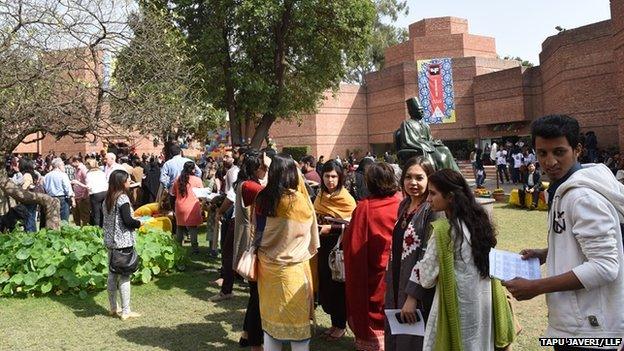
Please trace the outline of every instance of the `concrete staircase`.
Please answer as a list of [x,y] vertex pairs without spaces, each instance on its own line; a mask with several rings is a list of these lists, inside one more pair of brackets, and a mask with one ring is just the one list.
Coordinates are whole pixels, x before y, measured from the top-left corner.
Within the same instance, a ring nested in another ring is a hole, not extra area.
[[[457,161],[460,171],[470,186],[474,186],[476,180],[472,168],[472,166],[469,161]],[[487,179],[495,182],[496,170],[496,166],[492,165],[485,165],[484,167],[487,175]]]

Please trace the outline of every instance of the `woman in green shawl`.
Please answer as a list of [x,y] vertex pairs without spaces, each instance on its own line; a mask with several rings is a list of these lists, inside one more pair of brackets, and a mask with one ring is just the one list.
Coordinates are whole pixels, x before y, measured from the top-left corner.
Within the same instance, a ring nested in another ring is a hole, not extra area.
[[434,211],[444,211],[447,218],[432,222],[433,230],[423,259],[416,264],[415,271],[416,280],[424,288],[436,287],[432,308],[426,325],[423,350],[464,350],[495,351],[494,342],[491,280],[489,276],[489,252],[496,244],[495,231],[488,214],[475,200],[473,193],[460,173],[446,168],[433,174],[429,178],[427,200]]

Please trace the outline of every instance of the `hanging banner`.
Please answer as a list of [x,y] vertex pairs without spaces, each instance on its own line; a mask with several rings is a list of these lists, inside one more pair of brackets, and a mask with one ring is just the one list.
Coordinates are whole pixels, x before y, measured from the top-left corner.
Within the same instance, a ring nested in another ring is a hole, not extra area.
[[456,122],[451,58],[439,58],[438,59],[422,60],[417,60],[419,99],[423,107],[424,121],[429,124],[433,124],[452,123]]

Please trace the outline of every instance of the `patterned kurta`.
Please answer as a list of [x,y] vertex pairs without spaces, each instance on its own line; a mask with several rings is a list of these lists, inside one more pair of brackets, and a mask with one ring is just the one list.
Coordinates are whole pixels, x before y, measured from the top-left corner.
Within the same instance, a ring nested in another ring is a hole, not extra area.
[[114,206],[109,213],[104,203],[103,210],[103,218],[104,240],[105,246],[110,249],[117,249],[131,247],[135,245],[135,231],[125,226],[121,217],[121,206],[127,203],[130,205],[130,212],[133,213],[129,197],[123,193],[117,199],[115,206]]
[[[420,301],[418,305],[426,321],[434,295],[434,289],[425,289],[415,282],[415,278],[412,275],[413,269],[417,262],[423,257],[430,231],[429,224],[440,215],[431,211],[429,204],[425,202],[411,215],[406,214],[410,205],[410,197],[403,200],[399,208],[398,220],[393,233],[392,253],[386,274],[385,309],[401,309],[408,295],[415,297]],[[385,351],[416,350],[422,348],[423,337],[407,335],[392,335],[386,321],[385,340]],[[406,228],[402,228],[402,222],[405,215],[408,223]]]

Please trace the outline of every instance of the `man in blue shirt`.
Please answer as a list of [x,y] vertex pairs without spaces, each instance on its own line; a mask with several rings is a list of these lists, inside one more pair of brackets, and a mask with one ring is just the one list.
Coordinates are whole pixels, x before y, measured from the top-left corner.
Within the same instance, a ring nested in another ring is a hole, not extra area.
[[[173,195],[171,191],[173,187],[173,183],[180,174],[183,168],[184,163],[192,160],[182,156],[181,153],[181,148],[177,145],[172,145],[169,150],[172,158],[165,162],[161,170],[160,182],[166,190],[167,189],[169,194]],[[197,177],[201,177],[202,173],[199,167],[195,164],[195,174]]]
[[68,222],[70,210],[70,203],[73,208],[75,205],[74,193],[68,176],[65,172],[65,165],[61,158],[56,158],[51,161],[51,164],[54,169],[45,176],[43,186],[45,191],[48,195],[59,199],[60,203],[60,212],[61,220]]
[[[169,202],[173,212],[173,220],[172,218],[173,232],[175,233],[177,225],[176,226],[175,211],[175,194],[172,193],[174,182],[180,174],[185,163],[193,160],[191,160],[182,156],[180,146],[173,144],[175,145],[170,146],[169,151],[172,158],[165,162],[161,170],[160,181],[163,187],[169,193]],[[195,164],[195,174],[197,177],[201,177],[202,173],[198,166]]]

